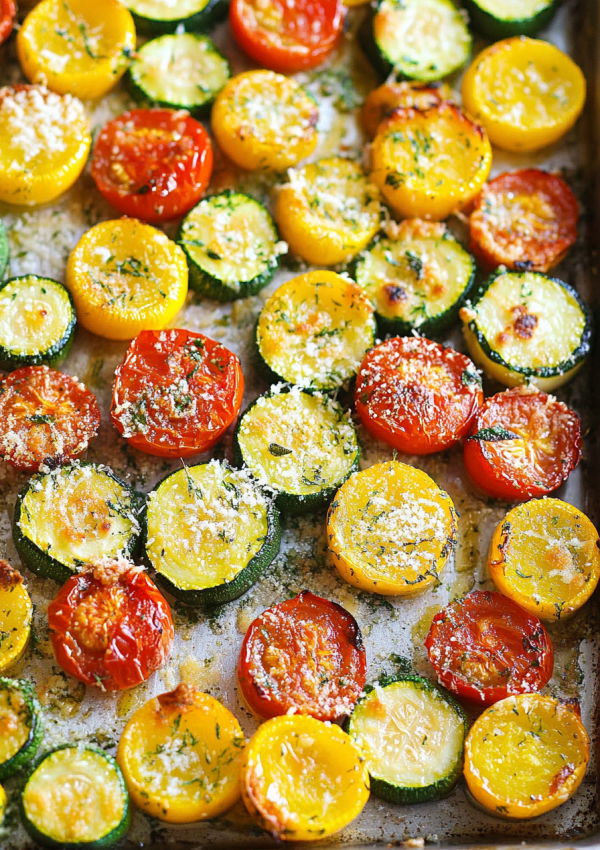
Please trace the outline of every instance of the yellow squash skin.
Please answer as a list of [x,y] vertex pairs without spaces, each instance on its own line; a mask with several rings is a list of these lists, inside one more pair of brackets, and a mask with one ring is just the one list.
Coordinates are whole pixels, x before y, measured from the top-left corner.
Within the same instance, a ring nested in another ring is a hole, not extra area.
[[6,793],[0,784],[0,826],[2,825],[6,808],[7,802],[7,798]]
[[184,251],[161,231],[130,217],[98,224],[85,233],[69,256],[66,273],[66,284],[72,294],[80,323],[94,333],[112,340],[129,340],[145,329],[159,330],[167,326],[184,305],[188,286],[188,269]]
[[482,51],[473,62],[463,79],[462,92],[464,108],[485,127],[492,143],[505,150],[520,152],[532,152],[556,142],[572,127],[582,111],[586,94],[585,79],[580,69],[566,54],[550,43],[521,36],[500,41]]
[[545,621],[554,621],[570,617],[590,598],[600,579],[600,540],[595,526],[580,510],[554,497],[528,501],[512,509],[498,525],[493,535],[488,563],[489,573],[497,588],[526,610]]
[[175,690],[150,700],[134,713],[125,727],[118,747],[117,760],[125,778],[132,799],[141,810],[152,817],[171,823],[189,823],[217,817],[236,803],[240,796],[240,776],[244,737],[237,720],[220,702],[189,684],[180,684]]
[[468,205],[480,191],[490,172],[492,157],[491,147],[485,130],[469,118],[454,104],[446,101],[423,110],[405,107],[398,108],[380,124],[372,149],[372,178],[397,216],[401,218],[421,218],[439,221]]
[[19,86],[0,89],[0,201],[14,205],[31,206],[51,202],[68,190],[77,180],[84,168],[91,144],[88,122],[82,102],[68,94],[63,97],[41,86]]
[[17,54],[24,72],[30,82],[44,82],[49,89],[60,94],[69,93],[83,99],[101,98],[116,84],[127,69],[129,55],[135,50],[136,38],[133,19],[127,8],[116,0],[43,0],[27,16],[17,36]]
[[284,185],[278,195],[275,210],[275,217],[282,236],[291,251],[315,266],[329,266],[348,261],[365,248],[378,231],[383,215],[378,188],[372,184],[356,162],[336,156],[290,171],[290,182]]
[[0,560],[0,634],[6,637],[0,642],[0,674],[3,674],[21,658],[27,646],[30,636],[33,613],[33,608],[31,600],[20,573],[11,567],[6,561]]
[[363,809],[369,797],[369,778],[364,761],[349,736],[334,724],[325,723],[305,715],[288,715],[272,718],[261,725],[246,747],[242,776],[242,795],[247,808],[263,828],[279,839],[290,841],[312,841],[321,840],[347,826]]
[[387,596],[413,596],[433,586],[457,543],[457,517],[452,500],[425,472],[394,460],[354,473],[338,491],[330,507],[327,520],[327,539],[332,562],[347,582],[363,590]]
[[532,818],[549,811],[564,803],[575,793],[583,778],[589,758],[589,739],[578,712],[572,706],[539,694],[522,694],[499,701],[483,713],[476,721],[468,734],[465,746],[465,778],[470,792],[478,803],[495,814],[508,818]]
[[311,154],[317,143],[316,125],[318,118],[318,111],[314,101],[295,80],[268,70],[257,70],[243,73],[231,79],[217,97],[212,109],[211,126],[218,143],[229,158],[240,167],[247,170],[283,170],[294,165]]

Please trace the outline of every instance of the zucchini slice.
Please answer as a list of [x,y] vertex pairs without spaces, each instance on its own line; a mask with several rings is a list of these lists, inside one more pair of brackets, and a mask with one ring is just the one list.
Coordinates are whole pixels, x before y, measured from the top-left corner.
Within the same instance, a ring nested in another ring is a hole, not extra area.
[[0,677],[0,779],[6,779],[17,772],[32,760],[39,746],[43,733],[43,726],[41,720],[41,709],[34,689],[31,683],[27,681]]
[[259,482],[277,493],[276,504],[285,514],[299,514],[319,510],[330,502],[336,491],[358,466],[360,449],[355,429],[350,419],[338,403],[320,394],[313,394],[295,387],[287,391],[274,391],[257,399],[247,410],[238,424],[234,438],[234,457],[238,463],[246,465]]
[[0,673],[5,671],[20,660],[27,646],[30,637],[33,614],[33,606],[22,576],[18,570],[14,569],[4,560],[0,560]]
[[65,358],[72,344],[76,320],[74,303],[68,290],[58,282],[32,274],[10,279],[0,286],[0,368],[10,371],[20,367],[40,364],[55,365]]
[[87,462],[69,464],[51,471],[34,475],[18,497],[13,526],[13,536],[16,548],[23,562],[36,574],[63,583],[81,567],[95,562],[102,558],[134,557],[141,539],[142,526],[139,518],[145,498],[114,475],[108,467]]
[[207,30],[221,19],[226,16],[228,8],[228,0],[124,0],[124,5],[131,11],[136,27],[137,32],[147,35],[158,35],[177,32],[180,27],[186,32]]
[[243,471],[230,469],[227,464],[216,461],[183,468],[167,475],[148,497],[147,520],[146,557],[157,572],[157,579],[168,591],[188,605],[219,605],[237,598],[254,584],[279,551],[280,541],[279,514],[270,497]]
[[571,380],[581,367],[590,350],[591,330],[591,317],[589,311],[573,288],[564,282],[539,272],[501,272],[491,276],[476,292],[471,306],[462,308],[460,314],[464,324],[464,336],[473,361],[492,378],[509,387],[532,382],[540,389],[549,392]]
[[230,65],[207,36],[194,33],[180,33],[172,35],[166,35],[148,42],[139,49],[129,71],[130,87],[135,100],[172,108],[188,110],[192,115],[201,116],[206,113],[216,96],[230,78]]
[[71,850],[107,850],[123,838],[128,830],[131,816],[128,792],[121,772],[114,758],[101,749],[83,744],[65,744],[43,755],[36,763],[27,780],[22,792],[20,808],[23,825],[35,842],[45,846],[67,848]]
[[440,799],[451,793],[462,773],[464,744],[468,729],[468,720],[462,708],[446,691],[419,677],[410,676],[386,681],[384,685],[377,685],[358,701],[349,721],[348,732],[365,755],[371,780],[371,790],[375,795],[395,804],[411,804]]
[[390,227],[388,236],[377,239],[355,262],[354,279],[364,290],[374,305],[378,324],[381,334],[406,335],[415,330],[426,336],[440,332],[455,321],[474,280],[476,267],[474,259],[460,244],[444,224],[412,219]]
[[494,40],[520,35],[532,36],[549,24],[557,10],[560,0],[465,0],[464,4],[469,13],[469,18],[474,28],[482,34]]
[[219,301],[230,301],[255,295],[269,283],[278,264],[278,256],[288,248],[280,241],[278,232],[272,218],[263,205],[247,195],[238,192],[226,191],[221,194],[201,200],[182,221],[179,236],[179,243],[185,252],[188,262],[190,287],[204,296]]
[[452,0],[380,0],[374,14],[366,19],[361,32],[363,47],[377,70],[386,78],[392,70],[398,76],[421,81],[432,81],[444,78],[465,64],[471,52],[472,40],[462,12],[457,9]]

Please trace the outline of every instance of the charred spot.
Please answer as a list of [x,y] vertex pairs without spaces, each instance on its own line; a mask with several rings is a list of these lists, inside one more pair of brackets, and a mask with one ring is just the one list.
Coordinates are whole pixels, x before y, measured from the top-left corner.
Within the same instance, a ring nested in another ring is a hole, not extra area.
[[538,317],[532,314],[525,312],[518,316],[517,317],[514,322],[514,330],[516,335],[523,339],[529,339],[533,337],[535,329],[538,324]]
[[395,304],[402,303],[408,299],[408,295],[405,289],[399,285],[389,284],[383,287],[387,299],[390,303]]
[[534,263],[529,260],[524,260],[520,261],[514,261],[514,269],[518,271],[528,271],[534,268]]
[[4,559],[0,559],[0,588],[5,589],[16,586],[23,583],[23,579],[19,571],[15,569]]
[[196,696],[198,692],[194,686],[186,682],[182,682],[172,691],[159,695],[157,698],[161,708],[166,711],[186,711],[194,707],[196,703]]

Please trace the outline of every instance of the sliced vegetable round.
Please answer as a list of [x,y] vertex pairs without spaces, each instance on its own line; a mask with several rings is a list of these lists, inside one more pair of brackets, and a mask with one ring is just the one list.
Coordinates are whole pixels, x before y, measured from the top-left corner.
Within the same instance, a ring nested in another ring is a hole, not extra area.
[[116,369],[111,414],[113,424],[132,446],[153,455],[176,458],[186,458],[208,450],[214,446],[237,417],[242,401],[244,381],[238,357],[220,344],[200,334],[181,329],[171,329],[163,331],[142,331],[129,346],[123,363]]
[[373,143],[372,154],[372,178],[395,213],[402,218],[419,217],[440,220],[468,205],[480,191],[490,171],[492,155],[487,135],[483,129],[452,103],[445,101],[438,105],[422,110],[411,108],[399,108],[381,123]]
[[478,803],[497,815],[509,818],[529,818],[538,816],[559,806],[573,795],[582,781],[589,758],[590,742],[577,709],[550,697],[537,694],[525,694],[506,698],[489,708],[476,720],[467,737],[465,748],[465,776],[469,791]]
[[69,256],[66,273],[66,282],[73,296],[81,324],[92,332],[109,339],[126,340],[131,339],[147,328],[158,330],[166,326],[177,314],[185,302],[188,284],[188,268],[183,250],[160,231],[134,219],[123,219],[98,223],[85,233]]
[[54,365],[61,362],[69,352],[73,340],[76,320],[75,310],[72,298],[66,288],[56,281],[31,274],[10,279],[0,285],[0,367],[6,370],[43,363]]
[[368,136],[372,138],[376,135],[380,124],[386,118],[396,109],[400,107],[412,107],[423,110],[439,104],[444,100],[450,99],[451,93],[450,87],[440,81],[425,83],[410,81],[396,82],[392,81],[385,83],[371,91],[366,98],[361,113],[362,124]]
[[313,163],[289,172],[289,182],[279,190],[275,210],[275,216],[281,232],[291,251],[314,265],[327,266],[346,262],[363,250],[378,231],[383,217],[383,208],[377,187],[371,183],[357,162],[337,156]]
[[35,690],[31,683],[25,680],[4,678],[0,677],[0,779],[6,779],[19,771],[33,759],[41,741],[43,733],[40,707]]
[[427,680],[414,676],[394,680],[369,688],[367,694],[359,700],[349,721],[348,732],[365,756],[372,790],[375,795],[395,804],[411,804],[440,799],[450,794],[462,774],[464,741],[468,730],[468,720],[462,709],[446,692],[439,689]]
[[212,172],[213,156],[210,138],[202,125],[183,110],[159,109],[136,109],[124,113],[103,126],[95,143],[92,161],[92,176],[105,199],[124,215],[135,217],[151,223],[163,222],[184,215],[199,201],[207,186]]
[[535,151],[556,142],[572,127],[582,111],[586,95],[586,83],[582,72],[572,59],[551,43],[522,36],[499,41],[481,52],[472,63],[463,79],[462,88],[463,104],[468,113],[483,124],[493,144],[505,150],[521,152]]
[[464,462],[471,480],[487,495],[509,501],[515,501],[548,494],[561,485],[580,462],[582,448],[581,425],[578,415],[563,403],[531,386],[519,387],[494,395],[485,401],[472,426],[471,434],[464,444]]
[[494,40],[519,35],[533,35],[550,23],[559,6],[559,0],[507,0],[465,0],[465,6],[468,11],[470,21],[476,30]]
[[271,216],[263,205],[249,196],[239,192],[228,191],[202,200],[183,220],[179,233],[179,242],[186,254],[190,275],[190,287],[205,297],[220,301],[229,301],[254,295],[269,283],[278,264],[279,255],[286,252],[287,246],[279,240],[279,234]]
[[254,584],[279,551],[280,539],[279,515],[270,498],[251,478],[246,470],[232,470],[225,463],[215,460],[208,463],[183,468],[167,475],[148,497],[146,556],[156,571],[159,581],[175,596],[190,605],[219,605],[237,598]]
[[547,684],[553,673],[553,649],[548,635],[537,616],[528,613],[515,602],[498,592],[474,591],[460,600],[450,603],[435,615],[424,645],[441,684],[460,698],[488,706],[513,694],[538,692]]
[[0,201],[11,204],[32,206],[53,201],[69,189],[77,180],[84,168],[91,144],[88,122],[83,105],[80,101],[69,94],[61,96],[41,86],[18,85],[0,89]]
[[45,754],[38,760],[23,789],[20,804],[21,819],[27,831],[35,842],[44,846],[96,850],[107,850],[123,838],[128,830],[131,816],[128,793],[122,774],[114,758],[101,749],[83,744],[65,744]]
[[284,381],[304,387],[325,390],[337,389],[355,375],[366,352],[373,344],[375,333],[373,310],[365,294],[354,282],[333,272],[325,271],[313,271],[295,278],[281,285],[266,302],[259,317],[257,329],[257,343],[259,354],[271,371]]
[[309,715],[323,721],[336,721],[351,713],[354,704],[363,691],[366,679],[366,656],[359,627],[353,616],[339,605],[305,590],[295,597],[269,608],[251,623],[242,645],[238,668],[238,678],[244,698],[256,713],[267,718],[289,713]]
[[501,265],[513,270],[546,272],[559,263],[577,239],[578,202],[568,186],[559,176],[536,169],[524,169],[516,172],[503,174],[486,184],[476,202],[470,218],[470,248],[483,264],[493,269]]
[[260,169],[282,171],[310,155],[317,144],[316,126],[318,118],[318,110],[315,102],[299,84],[294,80],[268,70],[256,70],[243,73],[231,79],[217,97],[211,114],[211,127],[218,143],[228,157],[238,166],[250,171]]
[[222,0],[160,0],[124,0],[124,5],[131,10],[137,29],[141,33],[155,35],[179,31],[192,32],[199,30],[207,30],[227,15],[227,3]]
[[234,456],[239,465],[245,465],[260,483],[276,493],[276,505],[286,514],[304,513],[324,508],[330,502],[338,488],[358,466],[360,450],[354,426],[340,405],[319,393],[309,392],[294,387],[287,391],[276,390],[257,399],[243,415],[236,430],[234,441]]
[[[12,31],[17,15],[15,0],[0,0],[0,45],[8,38]],[[1,814],[0,816],[0,824],[1,822]]]
[[435,583],[457,543],[457,516],[451,498],[424,472],[394,460],[354,473],[338,492],[329,510],[327,521],[327,540],[333,563],[346,581],[361,589],[383,595],[412,596],[430,587]]
[[474,362],[492,378],[507,386],[531,383],[546,391],[554,390],[572,379],[582,366],[590,350],[591,328],[591,315],[575,290],[562,281],[537,272],[507,272],[499,271],[481,285],[474,295],[472,305],[461,309],[460,314],[467,346]]
[[0,559],[0,635],[2,639],[0,643],[0,673],[4,672],[19,661],[25,651],[30,637],[33,614],[33,606],[22,576],[17,570],[11,567],[7,561]]
[[527,502],[512,509],[498,525],[493,536],[488,563],[489,573],[499,590],[527,611],[547,621],[566,619],[578,610],[592,595],[600,577],[600,542],[598,532],[588,517],[575,507],[559,499],[546,498]]
[[100,98],[113,88],[127,69],[128,61],[136,46],[135,26],[129,11],[117,0],[41,0],[28,14],[17,35],[17,54],[24,73],[31,82],[40,82],[59,94],[71,94],[83,99]]
[[290,841],[320,840],[344,828],[362,811],[369,797],[369,782],[363,759],[348,735],[335,725],[326,724],[309,716],[295,715],[271,718],[262,724],[252,737],[246,748],[242,774],[242,795],[247,808],[263,829],[280,839]]
[[483,402],[481,380],[471,361],[466,356],[423,337],[396,337],[379,344],[368,352],[357,377],[355,393],[356,410],[368,431],[376,438],[407,454],[428,454],[446,449],[458,443],[468,431]]
[[100,422],[100,411],[94,395],[78,380],[44,366],[31,366],[15,370],[0,385],[0,457],[17,469],[37,471],[42,464],[52,463],[57,464],[77,458],[86,450],[91,440],[96,436]]
[[235,804],[240,796],[240,773],[245,741],[238,721],[220,702],[189,684],[182,683],[174,690],[150,700],[134,713],[126,725],[119,743],[117,759],[125,777],[133,801],[147,815],[171,823],[188,823],[215,818]]
[[336,47],[342,38],[344,21],[344,8],[342,0],[320,0],[316,3],[311,0],[297,0],[292,4],[279,0],[232,0],[229,13],[231,30],[238,45],[259,65],[281,73],[290,74],[311,69],[322,63]]
[[428,222],[420,219],[408,219],[398,225],[390,223],[386,229],[387,235],[375,240],[364,253],[357,258],[353,276],[374,304],[377,320],[382,333],[409,334],[415,329],[421,334],[438,333],[454,322],[474,280],[475,264],[473,257],[463,248],[444,224]]
[[31,570],[40,576],[64,583],[84,565],[95,563],[105,557],[114,558],[120,555],[133,555],[138,549],[142,529],[138,518],[143,505],[143,498],[125,483],[116,477],[108,467],[96,464],[75,462],[47,472],[34,475],[18,497],[14,515],[13,534],[15,545],[22,560]]

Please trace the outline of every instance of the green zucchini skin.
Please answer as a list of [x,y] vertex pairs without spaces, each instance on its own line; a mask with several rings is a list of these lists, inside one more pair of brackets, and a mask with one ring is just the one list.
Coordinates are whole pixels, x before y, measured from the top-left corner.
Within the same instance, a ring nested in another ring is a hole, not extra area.
[[77,743],[67,743],[59,746],[45,753],[34,762],[29,771],[20,797],[19,808],[22,823],[33,840],[40,845],[52,848],[62,848],[62,850],[108,850],[121,840],[125,836],[129,829],[131,821],[131,807],[128,790],[123,776],[115,759],[103,750],[91,745],[85,745],[84,749],[97,753],[107,760],[117,775],[125,803],[123,816],[118,826],[106,835],[95,841],[65,843],[56,841],[39,830],[28,818],[25,811],[23,799],[30,778],[49,756],[60,750],[80,747]]
[[4,279],[8,267],[9,257],[9,246],[6,228],[2,220],[0,218],[0,281]]
[[18,690],[24,699],[27,715],[27,722],[30,731],[27,739],[21,748],[7,761],[0,764],[0,780],[7,779],[24,768],[34,758],[43,736],[43,726],[41,714],[41,708],[35,690],[30,682],[26,680],[0,677],[0,690]]
[[136,0],[126,0],[125,4],[131,13],[138,33],[143,35],[152,36],[175,33],[180,26],[187,32],[197,32],[206,31],[227,17],[229,6],[229,0],[208,0],[205,6],[187,17],[176,16],[172,18],[152,18],[136,12]]
[[518,19],[505,19],[482,8],[477,0],[464,0],[464,5],[468,12],[470,21],[474,29],[493,40],[498,40],[519,35],[534,36],[551,22],[559,7],[561,0],[549,0],[544,7],[532,15]]

